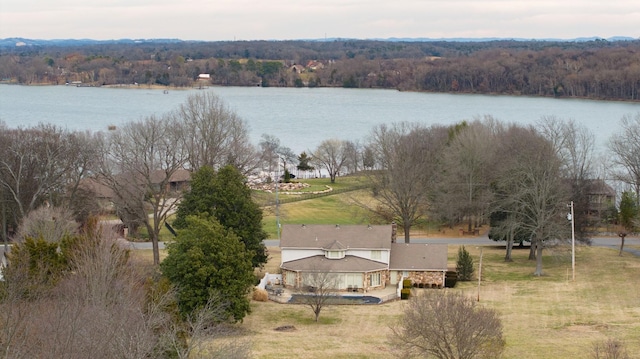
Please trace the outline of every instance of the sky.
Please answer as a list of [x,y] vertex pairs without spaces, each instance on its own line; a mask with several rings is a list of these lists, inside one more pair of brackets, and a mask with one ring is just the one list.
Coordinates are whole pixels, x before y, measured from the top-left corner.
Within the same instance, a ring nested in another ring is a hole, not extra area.
[[617,36],[640,38],[640,0],[358,0],[103,0],[0,0],[0,38],[19,37],[33,39],[92,39],[96,40],[170,38],[186,40],[221,41],[244,40],[274,40],[344,38],[367,39],[382,38],[481,38],[568,39],[596,36],[606,38]]

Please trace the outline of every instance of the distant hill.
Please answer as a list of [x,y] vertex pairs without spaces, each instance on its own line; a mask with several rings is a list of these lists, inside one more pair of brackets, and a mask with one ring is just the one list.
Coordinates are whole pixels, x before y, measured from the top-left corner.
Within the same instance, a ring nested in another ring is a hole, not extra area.
[[[0,40],[0,48],[17,47],[52,46],[73,47],[88,45],[111,44],[149,44],[178,43],[219,42],[223,41],[203,41],[159,38],[155,39],[118,39],[104,40],[82,39],[49,39],[5,38]],[[627,41],[640,40],[640,38],[635,38],[623,36],[618,36],[607,38],[603,38],[594,36],[569,39],[545,38],[546,39],[502,38],[495,37],[487,38],[380,38],[372,38],[363,40],[368,40],[392,42],[480,42],[503,41],[535,41],[568,42],[609,41]],[[325,38],[321,39],[310,39],[290,40],[293,41],[302,41],[325,42],[352,40],[361,40],[363,39],[338,38]],[[279,40],[270,40],[273,41],[281,41]]]
[[64,47],[103,44],[126,44],[149,43],[180,43],[185,41],[178,39],[122,39],[104,40],[82,39],[53,39],[49,40],[18,38],[6,38],[4,39],[0,39],[0,47],[17,47],[24,46],[28,47],[35,46],[59,46]]

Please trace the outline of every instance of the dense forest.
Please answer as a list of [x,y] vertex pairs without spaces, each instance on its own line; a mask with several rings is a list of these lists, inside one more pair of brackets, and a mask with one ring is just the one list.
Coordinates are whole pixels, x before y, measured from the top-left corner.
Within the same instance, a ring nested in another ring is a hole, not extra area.
[[37,45],[2,47],[0,54],[0,78],[3,83],[34,84],[74,84],[86,86],[123,85],[155,85],[184,87],[217,85],[242,86],[389,88],[407,91],[450,92],[567,97],[636,101],[640,99],[640,41],[522,41],[508,40],[477,42],[435,41],[413,41],[334,40],[330,41],[263,41],[195,42],[180,41],[125,43],[97,43],[82,45]]

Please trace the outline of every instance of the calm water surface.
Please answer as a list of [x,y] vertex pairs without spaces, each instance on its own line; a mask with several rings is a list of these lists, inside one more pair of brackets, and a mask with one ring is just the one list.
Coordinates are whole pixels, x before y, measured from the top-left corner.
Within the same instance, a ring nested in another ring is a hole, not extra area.
[[374,89],[313,88],[212,87],[204,90],[170,90],[166,94],[161,90],[138,88],[79,88],[71,86],[26,86],[0,85],[0,119],[10,127],[33,126],[40,122],[51,123],[75,130],[104,131],[110,125],[118,125],[154,114],[161,114],[177,108],[189,95],[203,91],[213,91],[248,124],[252,141],[257,144],[262,134],[278,136],[282,145],[289,147],[297,153],[314,148],[323,140],[331,138],[365,140],[371,129],[378,124],[404,121],[447,125],[489,114],[502,121],[534,125],[541,117],[553,115],[565,119],[573,119],[589,128],[596,136],[598,145],[603,148],[609,137],[619,130],[619,121],[623,115],[640,112],[640,103],[479,95],[430,94]]

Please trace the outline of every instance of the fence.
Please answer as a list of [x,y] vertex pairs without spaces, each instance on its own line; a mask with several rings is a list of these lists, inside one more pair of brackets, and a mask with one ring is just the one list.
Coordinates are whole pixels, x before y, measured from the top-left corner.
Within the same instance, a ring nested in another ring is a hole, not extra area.
[[[368,188],[370,185],[363,184],[365,185],[360,185],[348,187],[349,188],[336,189],[329,191],[303,193],[293,195],[289,195],[285,198],[278,198],[277,200],[279,204],[284,204],[313,199],[354,191]],[[270,202],[265,205],[270,206],[276,205],[275,200]]]

